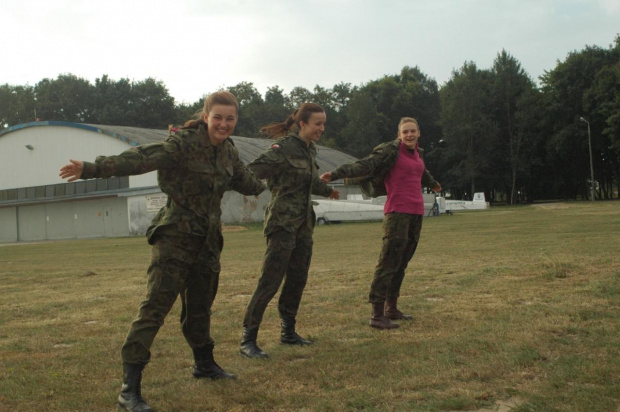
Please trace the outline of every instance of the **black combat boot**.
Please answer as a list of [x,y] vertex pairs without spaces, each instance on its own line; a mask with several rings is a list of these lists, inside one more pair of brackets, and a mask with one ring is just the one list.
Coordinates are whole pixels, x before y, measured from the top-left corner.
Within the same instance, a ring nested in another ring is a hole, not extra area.
[[242,338],[240,345],[239,353],[244,356],[251,358],[268,358],[268,354],[263,351],[258,347],[257,342],[258,327],[250,328],[244,328]]
[[123,363],[123,383],[120,394],[118,398],[118,406],[126,411],[135,412],[153,412],[153,410],[142,397],[141,392],[141,385],[142,373],[146,365],[138,364],[133,364]]
[[209,378],[213,380],[224,379],[236,379],[236,375],[228,373],[225,371],[215,362],[213,354],[214,344],[212,343],[202,348],[192,350],[193,351],[195,362],[193,369],[193,376],[198,379],[203,378]]
[[296,323],[295,319],[283,319],[281,325],[281,343],[291,345],[311,345],[315,342],[302,338],[299,334],[296,333],[295,328]]
[[414,316],[404,314],[399,310],[397,308],[397,303],[398,297],[388,297],[385,302],[384,314],[388,319],[393,320],[412,320]]
[[378,303],[372,303],[372,316],[369,323],[371,327],[379,329],[394,329],[399,327],[399,325],[391,322],[389,318],[384,315],[384,302]]

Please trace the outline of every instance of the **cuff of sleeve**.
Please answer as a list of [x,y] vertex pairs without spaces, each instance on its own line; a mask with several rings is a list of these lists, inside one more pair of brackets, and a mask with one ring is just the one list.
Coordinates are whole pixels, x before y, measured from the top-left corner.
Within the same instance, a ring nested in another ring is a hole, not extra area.
[[96,166],[94,163],[88,162],[83,162],[83,170],[80,178],[83,179],[88,179],[95,178],[96,176]]
[[341,177],[337,171],[332,171],[331,174],[331,182],[341,179]]

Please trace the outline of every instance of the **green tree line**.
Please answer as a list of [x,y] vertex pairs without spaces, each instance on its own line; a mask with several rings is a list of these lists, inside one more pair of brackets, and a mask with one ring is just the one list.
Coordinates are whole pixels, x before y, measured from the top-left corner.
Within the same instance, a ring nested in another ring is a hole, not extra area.
[[[396,138],[398,120],[405,115],[418,118],[422,133],[420,144],[425,149],[427,167],[453,198],[468,199],[476,192],[485,192],[488,199],[512,204],[544,199],[589,199],[591,188],[589,146],[591,141],[595,194],[600,200],[617,198],[620,181],[620,36],[607,48],[592,46],[569,53],[566,59],[540,77],[540,86],[534,82],[515,57],[504,50],[498,53],[491,68],[479,68],[474,62],[465,62],[442,87],[417,67],[405,66],[399,74],[390,75],[356,86],[342,82],[328,89],[318,85],[311,90],[297,86],[287,94],[278,86],[269,87],[263,96],[251,82],[243,82],[226,88],[236,95],[240,103],[240,115],[235,135],[260,138],[260,127],[283,119],[301,103],[309,101],[321,104],[326,110],[328,120],[325,133],[320,143],[358,157],[366,156],[377,144]],[[44,79],[33,86],[0,85],[0,128],[40,120],[59,120],[83,123],[117,125],[164,129],[170,124],[181,124],[202,108],[202,98],[192,104],[176,103],[163,82],[150,78],[141,81],[113,80],[104,75],[93,83],[71,74],[63,74],[54,79]]]

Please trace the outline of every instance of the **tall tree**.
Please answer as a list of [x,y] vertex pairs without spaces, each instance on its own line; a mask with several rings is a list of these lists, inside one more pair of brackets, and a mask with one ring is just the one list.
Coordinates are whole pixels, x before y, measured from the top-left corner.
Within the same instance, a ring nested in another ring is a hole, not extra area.
[[299,107],[302,103],[309,102],[313,102],[314,98],[313,94],[307,89],[299,86],[293,88],[289,94],[289,99],[293,108]]
[[89,81],[71,74],[59,75],[57,79],[44,79],[37,83],[34,89],[36,102],[37,117],[43,120],[61,120],[73,122],[89,122],[93,120],[94,106],[94,88]]
[[497,56],[491,70],[493,77],[493,98],[495,102],[495,114],[499,133],[498,152],[505,151],[505,156],[496,157],[496,169],[499,174],[504,174],[506,158],[509,162],[509,194],[510,204],[515,204],[516,198],[518,173],[524,160],[521,156],[521,150],[523,142],[526,137],[527,124],[517,124],[516,118],[518,109],[517,102],[524,96],[534,90],[534,84],[517,60],[503,49]]
[[34,89],[30,86],[13,86],[5,84],[0,86],[0,128],[7,127],[36,120],[37,116],[34,95]]
[[[438,123],[440,111],[439,94],[436,82],[425,75],[416,67],[412,68],[405,65],[400,74],[387,76],[370,82],[352,90],[347,109],[347,118],[350,124],[353,119],[364,122],[359,116],[360,111],[369,113],[372,117],[372,129],[367,137],[359,140],[363,142],[361,151],[367,153],[376,145],[396,138],[398,123],[402,117],[415,117],[419,122],[423,138],[421,142],[421,146],[432,148],[441,140],[441,130]],[[352,135],[343,136],[345,141],[343,145],[338,141],[339,147],[348,147],[345,150],[353,154],[351,144]],[[344,129],[349,133],[356,128],[348,126]],[[364,133],[363,127],[358,126],[360,133]],[[372,110],[365,106],[369,104],[373,106]]]
[[327,124],[325,134],[321,139],[320,143],[326,146],[339,149],[343,141],[342,133],[347,125],[347,113],[351,99],[355,89],[348,83],[340,83],[333,86],[328,93],[330,97],[329,104],[326,108],[327,116]]
[[264,105],[262,112],[262,122],[261,127],[267,124],[284,121],[283,120],[288,116],[292,110],[289,98],[279,86],[274,86],[268,88],[265,94]]
[[604,198],[613,198],[613,182],[615,182],[616,188],[620,188],[620,35],[615,38],[615,44],[608,52],[608,63],[596,73],[592,84],[584,96],[584,108],[594,122],[600,122],[602,129],[600,138],[602,142],[600,149],[603,161],[600,167],[600,173],[602,177],[600,184],[600,189]]
[[555,68],[541,76],[542,88],[546,101],[547,112],[553,125],[547,149],[551,151],[549,158],[554,162],[549,166],[555,169],[551,172],[558,176],[559,194],[571,198],[581,197],[588,198],[590,190],[590,165],[588,153],[588,136],[586,124],[579,120],[582,116],[590,125],[595,180],[605,184],[606,175],[602,173],[604,166],[609,160],[605,156],[606,148],[610,143],[602,138],[607,121],[595,109],[596,105],[587,107],[585,97],[594,85],[598,73],[610,64],[619,64],[611,59],[609,51],[595,46],[587,46],[584,50],[570,53],[565,61],[559,62]]
[[95,100],[94,118],[93,122],[105,125],[124,125],[128,126],[133,124],[134,119],[131,118],[132,94],[131,95],[132,84],[128,79],[124,78],[117,81],[111,80],[105,73],[102,77],[95,80],[95,90],[94,94]]
[[235,134],[248,137],[255,137],[259,136],[259,128],[265,124],[264,111],[264,102],[261,95],[251,82],[242,82],[227,89],[236,96],[238,100],[240,108],[239,113],[239,117],[235,131]]
[[130,116],[128,120],[132,122],[132,126],[148,128],[161,128],[166,129],[170,123],[176,116],[174,98],[170,96],[168,90],[163,82],[152,78],[148,78],[143,81],[136,82],[132,84],[130,101],[128,109]]
[[520,95],[516,102],[516,108],[514,120],[516,137],[515,138],[518,148],[517,158],[513,165],[515,173],[519,177],[516,181],[514,191],[521,192],[524,201],[532,202],[537,199],[547,199],[554,180],[545,174],[547,162],[545,146],[548,134],[545,129],[549,127],[545,120],[545,108],[542,94],[536,87]]
[[491,73],[487,70],[479,70],[473,62],[466,62],[461,69],[454,71],[451,78],[440,91],[442,107],[441,122],[443,136],[447,146],[442,164],[445,175],[443,184],[457,197],[470,197],[476,192],[483,190],[487,192],[492,188],[488,183],[493,177],[492,162],[493,154],[498,128],[492,116],[493,107]]
[[378,112],[371,95],[365,90],[359,90],[351,99],[347,113],[348,123],[341,133],[341,138],[339,141],[339,148],[344,151],[352,155],[360,158],[366,156],[378,142],[381,142],[381,133],[382,125],[386,120],[384,116]]

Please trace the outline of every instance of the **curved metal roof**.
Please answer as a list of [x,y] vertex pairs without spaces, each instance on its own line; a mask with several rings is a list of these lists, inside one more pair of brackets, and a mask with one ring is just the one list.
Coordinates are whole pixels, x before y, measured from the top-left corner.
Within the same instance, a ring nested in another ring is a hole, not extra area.
[[[0,130],[0,136],[14,131],[31,127],[54,126],[60,126],[77,128],[97,133],[101,133],[120,140],[132,146],[137,146],[143,144],[160,142],[164,140],[168,137],[168,130],[152,129],[124,126],[103,125],[85,124],[61,121],[44,121],[40,122],[32,122],[13,126],[6,129]],[[272,145],[274,140],[259,138],[252,138],[237,136],[231,136],[231,137],[239,151],[241,160],[246,164],[253,160],[261,153]],[[334,149],[319,145],[317,145],[317,161],[320,172],[330,171],[342,164],[351,162],[357,160],[356,158]]]

